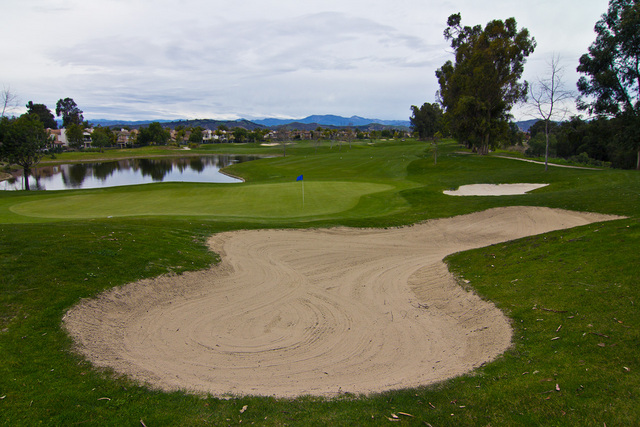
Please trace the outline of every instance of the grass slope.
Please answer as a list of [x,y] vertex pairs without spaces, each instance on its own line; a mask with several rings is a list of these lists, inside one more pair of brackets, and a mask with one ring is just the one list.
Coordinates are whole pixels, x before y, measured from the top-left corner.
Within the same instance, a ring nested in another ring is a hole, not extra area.
[[[462,154],[456,144],[441,144],[437,166],[423,143],[396,143],[320,146],[305,142],[287,148],[287,156],[232,166],[231,171],[248,179],[236,195],[221,185],[161,184],[120,189],[0,194],[0,425],[64,424],[135,425],[222,425],[254,423],[260,425],[381,425],[396,413],[401,424],[464,425],[631,425],[640,418],[640,405],[638,401],[640,325],[636,304],[640,303],[637,279],[640,275],[640,173],[628,171],[592,171],[552,168],[545,173],[540,165]],[[153,391],[93,368],[72,352],[72,344],[59,325],[68,307],[105,289],[145,277],[204,268],[217,259],[204,245],[210,233],[243,228],[332,226],[392,226],[501,206],[527,204],[626,215],[628,219],[556,232],[453,255],[447,259],[451,269],[484,297],[493,301],[511,317],[515,329],[514,346],[504,356],[470,374],[434,386],[361,397],[347,395],[336,399],[305,398],[290,400],[250,397],[227,400]],[[442,190],[465,184],[482,183],[545,182],[551,185],[525,196],[459,198],[444,196]],[[323,194],[321,203],[305,205],[304,216],[291,213],[299,195],[295,176],[304,173],[306,194]],[[272,204],[277,197],[284,198],[291,186],[294,190],[281,212]],[[265,147],[243,146],[244,151],[262,153]],[[203,147],[211,152],[229,147]]]

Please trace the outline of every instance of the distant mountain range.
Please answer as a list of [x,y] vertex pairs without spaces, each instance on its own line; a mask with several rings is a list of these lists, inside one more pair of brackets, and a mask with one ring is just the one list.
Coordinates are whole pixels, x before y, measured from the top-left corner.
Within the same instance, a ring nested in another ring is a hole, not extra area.
[[230,128],[237,127],[243,127],[249,130],[264,127],[276,127],[297,124],[306,125],[303,127],[309,127],[309,125],[339,127],[360,127],[370,125],[378,125],[392,127],[410,127],[410,121],[369,119],[363,118],[358,116],[344,117],[333,115],[314,115],[301,119],[282,119],[270,118],[255,120],[249,120],[243,119],[231,121],[208,119],[184,120],[173,121],[161,120],[152,120],[130,121],[98,119],[94,120],[89,120],[90,124],[110,127],[125,126],[132,128],[138,128],[153,122],[159,122],[168,127],[173,128],[180,125],[193,127],[200,126],[206,129],[215,129],[222,124]]
[[268,127],[284,125],[293,123],[312,124],[316,124],[324,126],[346,127],[351,126],[355,127],[364,126],[372,124],[379,124],[385,126],[410,127],[410,121],[406,120],[391,120],[369,119],[357,116],[347,117],[332,115],[312,115],[302,119],[281,119],[269,118],[258,120],[253,120],[254,123],[260,124]]

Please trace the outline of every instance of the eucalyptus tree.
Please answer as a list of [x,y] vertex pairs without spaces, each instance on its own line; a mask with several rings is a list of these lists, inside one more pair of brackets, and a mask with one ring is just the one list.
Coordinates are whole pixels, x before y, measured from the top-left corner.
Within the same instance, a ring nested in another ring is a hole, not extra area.
[[599,116],[615,117],[621,120],[625,129],[623,139],[628,139],[637,153],[636,169],[640,169],[640,0],[610,0],[608,10],[595,25],[596,39],[589,48],[589,52],[581,56],[577,71],[584,74],[579,80],[577,86],[582,95],[578,103],[578,108]]
[[79,109],[76,103],[72,98],[68,98],[58,100],[56,107],[56,116],[62,117],[63,121],[63,127],[67,127],[72,124],[80,125],[84,122],[83,114],[82,110]]
[[534,51],[536,44],[535,39],[530,36],[527,29],[518,30],[515,18],[491,21],[483,28],[479,25],[472,27],[461,25],[461,14],[450,15],[447,22],[448,26],[444,33],[445,39],[449,41],[455,52],[455,62],[447,61],[436,73],[440,86],[439,97],[445,111],[445,120],[453,135],[484,154],[488,153],[490,147],[496,143],[497,137],[506,134],[511,110],[514,104],[526,100],[528,86],[526,82],[519,82],[527,57]]

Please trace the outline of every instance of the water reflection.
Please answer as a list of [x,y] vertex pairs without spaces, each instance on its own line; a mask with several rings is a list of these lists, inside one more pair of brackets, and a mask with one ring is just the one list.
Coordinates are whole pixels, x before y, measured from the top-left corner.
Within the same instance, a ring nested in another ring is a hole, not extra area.
[[[133,159],[115,161],[56,165],[37,168],[29,178],[30,188],[38,190],[60,190],[64,189],[97,188],[158,182],[201,182],[224,183],[240,182],[240,180],[221,173],[220,169],[235,163],[239,163],[257,159],[257,156],[223,155],[175,158]],[[20,171],[11,179],[0,182],[0,190],[20,190],[24,188],[23,177]]]

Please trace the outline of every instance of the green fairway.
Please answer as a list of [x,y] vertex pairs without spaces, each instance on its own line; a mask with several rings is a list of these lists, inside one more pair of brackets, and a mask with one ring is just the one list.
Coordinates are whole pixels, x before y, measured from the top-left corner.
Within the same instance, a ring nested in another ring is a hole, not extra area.
[[[242,184],[164,183],[104,189],[45,192],[0,192],[0,425],[249,425],[515,425],[635,425],[640,418],[640,319],[637,308],[640,303],[640,172],[554,168],[490,156],[475,156],[451,140],[439,143],[436,166],[431,145],[410,140],[346,143],[301,141],[287,147],[286,156],[236,164],[226,170],[247,180]],[[162,393],[93,366],[73,351],[73,344],[60,325],[68,308],[105,290],[145,278],[207,268],[218,259],[205,244],[213,233],[243,229],[329,227],[391,227],[503,206],[538,206],[624,215],[625,219],[539,235],[447,257],[448,268],[467,281],[459,282],[494,303],[510,318],[514,331],[512,347],[502,356],[464,376],[440,384],[370,396],[343,395],[333,399],[307,397],[291,400],[257,396],[222,399],[179,392]],[[544,183],[550,185],[526,195],[487,197],[450,197],[442,191],[476,183]],[[279,154],[283,148],[252,145],[216,144],[199,149],[208,153],[237,150],[245,154]],[[302,203],[302,183],[294,180],[304,173],[304,207]],[[157,153],[124,151],[117,156]],[[74,161],[84,160],[80,154],[72,155]]]
[[82,219],[130,216],[202,216],[229,219],[237,218],[258,220],[265,219],[284,219],[327,216],[351,209],[356,206],[362,196],[390,190],[395,187],[381,184],[350,182],[304,182],[304,194],[302,182],[253,185],[238,184],[228,185],[204,185],[174,184],[164,185],[159,188],[155,186],[144,186],[138,189],[101,191],[39,199],[14,205],[10,209],[12,213],[31,217],[65,219]]

